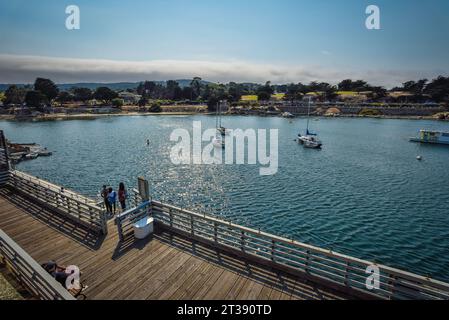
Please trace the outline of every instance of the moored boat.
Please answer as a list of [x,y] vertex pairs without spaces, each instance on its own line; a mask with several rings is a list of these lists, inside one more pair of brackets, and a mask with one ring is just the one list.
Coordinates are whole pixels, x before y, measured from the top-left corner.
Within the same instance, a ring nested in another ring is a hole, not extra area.
[[309,132],[309,128],[310,114],[310,109],[311,99],[309,98],[308,116],[307,121],[306,135],[298,134],[298,136],[297,143],[302,144],[305,148],[320,149],[322,146],[322,142],[317,138],[317,134]]
[[411,142],[425,143],[434,144],[442,144],[449,145],[449,132],[436,131],[426,130],[420,130],[419,135],[418,137],[409,138]]

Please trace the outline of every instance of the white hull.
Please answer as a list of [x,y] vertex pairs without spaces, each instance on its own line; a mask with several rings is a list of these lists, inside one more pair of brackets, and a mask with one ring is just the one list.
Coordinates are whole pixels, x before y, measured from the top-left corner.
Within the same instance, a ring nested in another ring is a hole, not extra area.
[[314,137],[315,136],[299,136],[297,141],[301,144],[306,148],[318,149],[321,148],[322,144],[322,142]]

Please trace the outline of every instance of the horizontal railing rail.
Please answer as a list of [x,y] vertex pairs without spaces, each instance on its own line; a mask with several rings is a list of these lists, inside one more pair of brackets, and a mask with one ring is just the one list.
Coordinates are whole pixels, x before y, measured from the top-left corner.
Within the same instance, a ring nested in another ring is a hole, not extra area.
[[124,240],[125,236],[131,231],[132,225],[141,219],[147,216],[151,215],[151,202],[147,201],[139,204],[134,208],[132,208],[118,215],[115,219],[115,223],[116,223],[120,240]]
[[50,208],[55,209],[67,217],[97,232],[107,234],[107,219],[105,210],[95,204],[95,201],[72,191],[65,189],[49,182],[16,170],[11,170],[9,175],[8,184],[16,190]]
[[49,274],[33,259],[16,243],[4,232],[0,228],[0,255],[2,259],[4,259],[8,266],[20,282],[23,285],[36,297],[43,300],[75,300],[75,298],[59,283]]
[[[356,258],[284,238],[221,220],[211,216],[194,212],[156,201],[151,201],[151,210],[156,222],[164,226],[205,240],[231,249],[240,253],[261,259],[283,268],[310,276],[318,280],[329,281],[341,288],[345,288],[380,299],[449,299],[449,284],[397,269]],[[379,270],[377,276],[372,274],[372,270]]]

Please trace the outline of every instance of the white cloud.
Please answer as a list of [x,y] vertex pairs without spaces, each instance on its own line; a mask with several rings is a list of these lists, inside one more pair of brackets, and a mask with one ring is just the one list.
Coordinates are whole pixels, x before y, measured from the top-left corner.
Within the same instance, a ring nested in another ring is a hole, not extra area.
[[416,79],[424,77],[431,78],[438,75],[438,72],[427,72],[388,70],[350,70],[346,68],[332,68],[316,65],[279,65],[261,64],[238,61],[217,62],[209,61],[173,60],[126,61],[91,59],[78,59],[0,54],[0,83],[32,83],[36,77],[45,77],[53,79],[56,83],[90,82],[135,82],[145,80],[161,80],[190,78],[198,76],[211,81],[227,82],[231,81],[242,82],[254,82],[263,83],[268,80],[277,83],[323,81],[335,84],[345,78],[363,79],[374,85],[382,85],[390,87],[411,79]]

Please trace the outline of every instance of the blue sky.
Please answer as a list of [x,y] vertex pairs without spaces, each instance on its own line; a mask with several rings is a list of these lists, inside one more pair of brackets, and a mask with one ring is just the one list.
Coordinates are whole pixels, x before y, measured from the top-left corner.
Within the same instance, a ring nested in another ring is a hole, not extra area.
[[[420,1],[416,0],[234,0],[219,1],[193,0],[132,0],[127,1],[107,0],[39,0],[0,0],[0,82],[27,82],[40,75],[53,76],[56,81],[132,81],[200,76],[214,81],[256,81],[291,82],[317,80],[335,82],[341,77],[364,77],[372,82],[389,86],[406,79],[426,77],[449,73],[449,0]],[[365,25],[365,8],[371,4],[379,5],[381,12],[381,30],[366,30]],[[70,31],[65,28],[65,7],[72,4],[78,5],[81,12],[81,29]]]

